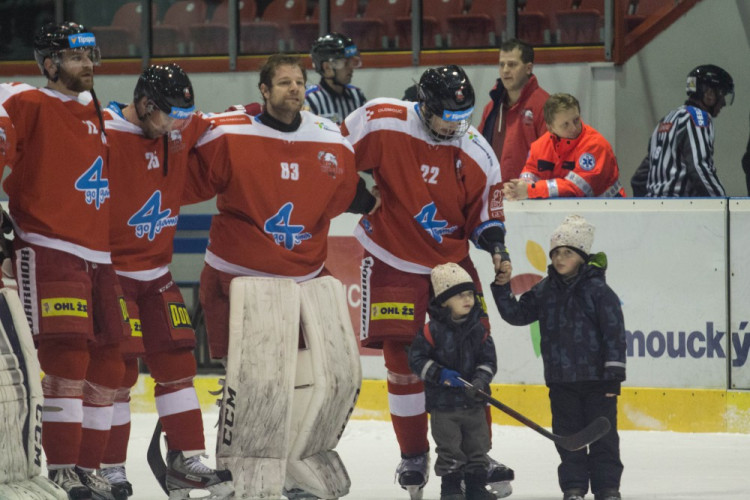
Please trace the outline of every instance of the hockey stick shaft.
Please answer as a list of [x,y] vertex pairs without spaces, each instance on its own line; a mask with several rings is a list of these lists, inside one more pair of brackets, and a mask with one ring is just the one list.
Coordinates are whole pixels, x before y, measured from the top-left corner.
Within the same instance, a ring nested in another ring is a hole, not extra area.
[[611,427],[609,420],[604,417],[599,417],[586,427],[577,433],[569,436],[561,436],[551,432],[522,414],[482,391],[476,388],[466,380],[459,378],[460,381],[465,384],[466,388],[471,388],[484,400],[523,424],[528,427],[554,442],[566,450],[573,451],[583,448],[607,434]]
[[162,428],[161,421],[158,419],[147,452],[147,461],[157,481],[164,491],[169,494],[166,484],[167,466],[162,455],[160,441],[161,440]]

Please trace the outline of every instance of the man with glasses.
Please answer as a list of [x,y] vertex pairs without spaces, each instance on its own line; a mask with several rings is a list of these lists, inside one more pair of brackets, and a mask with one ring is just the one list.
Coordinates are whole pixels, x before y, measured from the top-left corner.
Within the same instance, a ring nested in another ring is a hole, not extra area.
[[360,88],[351,85],[354,69],[361,67],[362,63],[358,50],[352,39],[345,35],[337,33],[331,33],[317,39],[313,44],[311,50],[311,56],[314,68],[322,77],[319,84],[311,86],[306,92],[305,101],[306,109],[317,115],[327,118],[340,125],[347,115],[365,103],[366,99]]
[[661,197],[725,197],[726,192],[718,177],[713,159],[714,143],[714,128],[712,119],[718,116],[721,110],[727,103],[731,105],[734,99],[734,84],[731,75],[723,69],[714,65],[699,65],[688,74],[686,88],[688,99],[683,105],[669,112],[656,126],[649,142],[648,153],[631,180],[634,196]]
[[10,174],[4,182],[15,233],[13,261],[20,295],[37,348],[37,353],[43,373],[42,442],[50,478],[65,491],[70,499],[124,499],[127,495],[94,474],[99,460],[87,454],[82,446],[86,435],[98,429],[102,415],[111,415],[115,394],[125,371],[118,345],[130,332],[126,314],[121,307],[123,294],[112,266],[110,252],[110,194],[106,139],[101,110],[93,90],[95,65],[99,63],[99,52],[94,35],[77,23],[45,24],[34,40],[35,59],[47,80],[45,88],[40,89],[24,84],[0,84],[0,103],[6,111],[18,139]]

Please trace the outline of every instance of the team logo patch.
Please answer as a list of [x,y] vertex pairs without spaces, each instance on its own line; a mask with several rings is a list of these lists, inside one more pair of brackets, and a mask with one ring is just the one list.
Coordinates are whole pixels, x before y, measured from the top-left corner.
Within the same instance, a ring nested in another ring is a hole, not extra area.
[[338,166],[337,158],[334,153],[329,152],[325,151],[319,151],[317,155],[318,160],[320,163],[320,168],[322,172],[335,179],[337,175],[343,174],[343,169]]
[[596,161],[594,156],[589,153],[585,153],[580,156],[578,160],[578,164],[581,169],[585,171],[590,171],[594,169],[596,165]]
[[524,109],[522,112],[522,123],[525,125],[533,125],[534,118],[534,114],[532,110],[530,109]]
[[118,297],[118,301],[120,306],[123,322],[127,324],[130,324],[130,317],[128,311],[126,302],[124,298],[122,297]]
[[168,309],[171,322],[173,328],[192,328],[192,326],[187,308],[183,303],[168,303]]
[[370,321],[383,320],[401,320],[414,321],[414,303],[392,302],[383,302],[381,303],[373,303],[370,308]]
[[406,121],[407,115],[407,110],[405,107],[391,104],[378,104],[366,108],[366,112],[367,120],[369,121],[381,118],[393,118]]
[[219,115],[211,117],[211,122],[213,126],[228,125],[252,125],[252,118],[245,114],[231,114],[229,115]]
[[489,206],[490,213],[492,218],[503,218],[504,211],[503,200],[504,195],[502,190],[501,185],[494,185],[492,191],[492,197],[490,201]]
[[669,122],[664,122],[659,124],[657,133],[667,133],[672,129],[673,125],[673,123]]
[[85,318],[88,317],[88,305],[86,300],[70,297],[58,297],[54,298],[41,299],[41,317],[53,317],[66,316],[81,317]]

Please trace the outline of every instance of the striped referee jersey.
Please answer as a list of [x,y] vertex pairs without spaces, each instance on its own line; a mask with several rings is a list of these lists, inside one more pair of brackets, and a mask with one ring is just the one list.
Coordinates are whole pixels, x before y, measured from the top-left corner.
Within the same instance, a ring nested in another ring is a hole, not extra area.
[[320,84],[311,86],[306,90],[305,103],[311,112],[319,116],[327,118],[340,125],[346,117],[353,111],[365,103],[366,99],[363,93],[359,88],[349,84],[345,86],[343,94],[337,94],[322,78]]
[[646,188],[648,197],[726,197],[725,190],[717,176],[713,160],[714,142],[714,129],[710,114],[694,106],[683,105],[667,114],[657,125],[651,137],[648,150],[649,166]]

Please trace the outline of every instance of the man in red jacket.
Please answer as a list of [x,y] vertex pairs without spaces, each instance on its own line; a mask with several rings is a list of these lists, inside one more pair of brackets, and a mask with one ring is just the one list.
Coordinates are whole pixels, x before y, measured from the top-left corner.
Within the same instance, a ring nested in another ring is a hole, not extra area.
[[514,178],[507,181],[503,188],[505,200],[515,200],[533,198],[577,197],[625,197],[625,192],[619,181],[619,170],[615,156],[610,144],[598,131],[582,122],[580,115],[580,106],[578,100],[570,94],[559,93],[551,95],[544,107],[544,115],[549,131],[532,144],[526,164],[519,178]]
[[539,86],[536,77],[532,74],[534,62],[534,50],[529,44],[516,39],[510,39],[500,45],[499,66],[500,77],[494,87],[489,93],[491,100],[484,108],[479,130],[491,145],[500,161],[501,172],[503,181],[518,178],[527,158],[531,143],[547,131],[543,114],[543,106],[550,95]]

